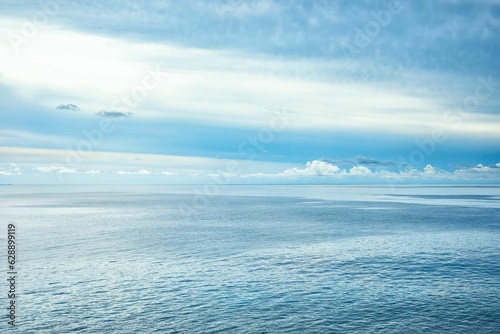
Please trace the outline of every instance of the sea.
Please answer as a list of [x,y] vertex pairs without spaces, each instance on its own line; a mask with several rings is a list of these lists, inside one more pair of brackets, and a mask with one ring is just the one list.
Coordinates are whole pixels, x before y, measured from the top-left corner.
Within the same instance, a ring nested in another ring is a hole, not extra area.
[[[221,186],[214,191],[195,185],[94,185],[20,186],[0,186],[0,266],[2,274],[0,288],[0,333],[387,333],[500,333],[500,185],[367,186],[359,185],[237,185]],[[8,298],[12,268],[8,268],[8,224],[15,226],[15,298]],[[8,324],[10,300],[15,300],[15,325]]]

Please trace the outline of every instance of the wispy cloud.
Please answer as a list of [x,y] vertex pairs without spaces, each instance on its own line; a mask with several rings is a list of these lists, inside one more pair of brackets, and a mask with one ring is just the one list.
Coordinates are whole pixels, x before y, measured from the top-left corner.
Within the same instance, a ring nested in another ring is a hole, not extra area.
[[250,2],[242,1],[236,1],[223,2],[218,2],[218,1],[206,3],[201,2],[196,4],[200,10],[213,14],[222,19],[245,19],[274,14],[279,14],[280,7],[276,2],[269,0],[259,0]]
[[130,117],[134,114],[132,112],[128,112],[112,111],[107,111],[103,110],[98,112],[97,111],[96,115],[107,118],[123,118]]
[[[0,35],[8,36],[0,41],[0,62],[3,66],[1,88],[7,92],[2,100],[2,123],[0,127],[0,145],[8,148],[8,156],[0,156],[1,163],[17,162],[24,174],[43,173],[37,179],[49,179],[48,171],[59,174],[78,174],[67,179],[90,178],[134,179],[123,175],[138,175],[142,169],[161,180],[200,177],[231,176],[231,181],[262,177],[284,180],[347,179],[377,180],[386,178],[421,179],[491,177],[498,169],[500,66],[500,20],[496,15],[498,1],[441,1],[423,0],[422,5],[406,0],[402,12],[388,16],[385,1],[284,1],[268,0],[158,1],[139,3],[131,0],[107,1],[97,7],[95,1],[75,2],[58,10],[43,27],[34,21],[37,32],[14,47],[11,36],[27,34],[25,18],[33,18],[33,8],[40,8],[37,0],[0,4]],[[286,130],[267,137],[273,110],[288,109]],[[254,161],[238,161],[244,174],[227,172],[226,161],[243,159],[245,152],[256,152]],[[354,43],[359,35],[367,42],[353,55],[341,48],[342,40]],[[106,120],[122,120],[114,132],[101,135],[99,125]],[[66,165],[68,152],[78,154],[82,161],[80,166]],[[146,152],[152,154],[140,163],[133,156]],[[442,133],[443,142],[432,142],[435,133]],[[46,153],[29,154],[34,148],[47,149]],[[1,174],[7,179],[14,172],[4,168]],[[80,152],[90,147],[92,152]]]
[[340,166],[353,165],[374,166],[372,167],[383,166],[397,166],[401,165],[401,162],[398,162],[386,160],[380,160],[375,158],[371,158],[360,155],[353,158],[339,159],[332,159],[324,158],[319,160],[321,161]]
[[[11,88],[44,100],[47,93],[74,96],[76,90],[86,89],[88,97],[82,109],[90,111],[112,103],[122,94],[141,82],[142,68],[156,64],[166,79],[164,84],[148,94],[147,100],[141,104],[141,111],[133,116],[146,120],[162,121],[179,120],[242,126],[265,126],[269,108],[288,107],[293,111],[290,116],[290,129],[302,129],[366,131],[373,128],[390,133],[421,134],[433,127],[448,127],[443,118],[443,106],[454,104],[445,95],[437,97],[432,94],[414,94],[417,88],[441,79],[439,75],[428,73],[424,79],[421,73],[410,70],[405,72],[405,85],[401,85],[400,78],[387,79],[394,69],[387,66],[378,68],[377,75],[383,76],[384,86],[377,81],[356,80],[367,66],[363,60],[328,62],[322,59],[309,61],[269,56],[261,58],[249,53],[220,50],[201,50],[165,44],[141,44],[140,50],[129,43],[108,37],[91,37],[75,32],[63,33],[49,27],[44,34],[44,47],[36,45],[32,51],[37,57],[20,59],[9,52],[9,46],[0,44],[1,60],[8,65],[4,74]],[[496,128],[492,126],[500,116],[471,114],[459,131],[497,136]],[[118,108],[97,112],[99,117],[124,118],[133,115]],[[51,53],[49,45],[72,44],[54,59]],[[89,56],[84,58],[76,50],[82,47],[88,50]],[[75,72],[69,80],[66,75],[69,70]],[[78,61],[80,65],[76,70],[73,64]],[[107,58],[98,58],[102,54]]]
[[61,104],[56,107],[56,108],[62,110],[68,110],[75,111],[79,111],[80,109],[77,105],[73,104]]

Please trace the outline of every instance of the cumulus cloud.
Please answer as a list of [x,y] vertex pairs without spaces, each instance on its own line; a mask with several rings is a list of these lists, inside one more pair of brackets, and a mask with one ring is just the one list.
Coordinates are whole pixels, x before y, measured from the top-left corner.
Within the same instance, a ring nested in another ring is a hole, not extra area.
[[55,108],[62,110],[66,110],[79,111],[80,109],[79,107],[74,104],[61,104]]
[[298,168],[294,168],[288,169],[278,174],[281,176],[288,177],[311,176],[368,176],[373,174],[371,170],[363,165],[353,166],[350,170],[342,169],[338,166],[323,160],[315,160],[311,162],[307,162],[305,168],[302,169]]
[[421,169],[415,168],[408,168],[398,171],[394,171],[385,169],[373,171],[366,167],[361,165],[355,166],[349,169],[342,169],[335,165],[322,160],[315,160],[311,162],[308,162],[304,168],[291,168],[278,173],[271,174],[261,173],[246,174],[241,176],[245,178],[274,178],[305,179],[320,176],[334,180],[345,179],[351,177],[367,179],[371,181],[399,182],[412,181],[430,181],[434,180],[439,181],[463,181],[491,179],[492,180],[500,180],[500,168],[496,168],[500,163],[492,167],[486,166],[479,164],[473,167],[465,167],[452,171],[448,171],[437,168],[429,164]]
[[280,175],[288,177],[307,176],[320,176],[337,175],[341,169],[337,166],[324,161],[319,160],[315,160],[312,162],[307,162],[306,167],[302,169],[296,167],[283,171]]
[[349,171],[348,175],[355,176],[366,176],[372,174],[371,170],[364,166],[353,166]]
[[63,166],[40,166],[42,167],[37,167],[33,169],[35,170],[46,173],[53,172],[53,173],[70,174],[75,174],[79,172],[74,168]]
[[300,168],[294,167],[275,174],[257,173],[241,175],[244,177],[273,177],[297,179],[297,178],[318,177],[330,177],[339,178],[349,176],[367,176],[374,175],[372,171],[368,168],[360,165],[354,166],[348,170],[342,169],[338,166],[323,160],[314,160],[311,162],[307,162],[304,168]]
[[102,172],[99,170],[89,170],[84,172],[86,174],[99,174]]
[[482,172],[483,171],[488,171],[492,168],[482,165],[483,164],[479,164],[472,168],[473,170]]
[[5,175],[9,176],[14,175],[21,175],[21,171],[19,167],[15,164],[14,163],[10,163],[10,164],[2,166],[0,166],[0,175]]
[[101,110],[95,114],[101,117],[112,118],[124,118],[132,116],[133,114],[132,112],[128,112],[112,111]]
[[432,175],[436,174],[436,170],[432,165],[429,164],[423,169],[424,173],[424,174],[431,175]]
[[[468,167],[457,169],[453,174],[457,176],[461,179],[476,179],[495,178],[500,179],[500,169],[495,167],[484,166],[483,164],[479,164],[473,167]],[[500,163],[495,165],[497,167]]]
[[473,167],[465,167],[457,169],[453,171],[448,171],[437,168],[431,165],[427,165],[421,170],[414,168],[403,170],[398,172],[394,172],[385,170],[373,174],[383,179],[394,180],[403,182],[407,180],[423,181],[427,180],[460,181],[487,180],[500,180],[500,169],[488,167],[481,164],[479,164]]

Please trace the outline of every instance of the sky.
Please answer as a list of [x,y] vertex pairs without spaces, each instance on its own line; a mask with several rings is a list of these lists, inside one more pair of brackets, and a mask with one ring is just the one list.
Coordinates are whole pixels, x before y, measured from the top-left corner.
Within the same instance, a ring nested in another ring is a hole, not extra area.
[[214,0],[156,1],[0,0],[0,184],[203,184],[216,187],[228,184],[381,184],[500,183],[500,0],[388,0],[380,1],[286,0]]

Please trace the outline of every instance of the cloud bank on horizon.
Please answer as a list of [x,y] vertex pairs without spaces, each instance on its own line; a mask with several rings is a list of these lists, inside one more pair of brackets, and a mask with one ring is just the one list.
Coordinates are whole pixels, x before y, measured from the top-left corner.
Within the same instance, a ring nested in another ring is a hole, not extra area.
[[21,2],[10,0],[0,3],[0,183],[363,183],[500,183],[500,1],[445,0],[441,2],[401,0],[357,1],[295,0],[284,2],[273,0],[158,1],[141,3],[134,1],[29,0]]

